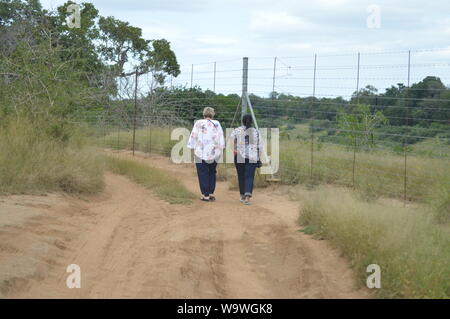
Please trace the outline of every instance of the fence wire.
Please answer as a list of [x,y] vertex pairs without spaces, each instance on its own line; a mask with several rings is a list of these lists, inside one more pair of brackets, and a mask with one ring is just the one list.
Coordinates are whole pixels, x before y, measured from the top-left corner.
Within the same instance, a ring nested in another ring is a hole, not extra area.
[[[314,55],[298,57],[249,57],[248,90],[260,126],[280,128],[280,169],[277,174],[283,183],[331,183],[365,189],[369,192],[411,200],[419,200],[429,196],[438,180],[450,175],[450,75],[449,50],[414,50],[397,52],[354,53],[330,55]],[[192,128],[194,120],[200,118],[204,106],[216,107],[218,118],[224,127],[230,126],[241,98],[242,88],[242,58],[190,65],[182,68],[179,78],[168,77],[162,85],[155,85],[152,75],[129,76],[119,80],[117,93],[104,108],[101,114],[80,116],[73,119],[93,126],[97,140],[104,147],[155,152],[168,155],[175,142],[170,139],[171,130],[176,127]],[[382,119],[371,126],[363,121],[375,121],[377,115]],[[362,104],[367,107],[366,114],[357,107]]]

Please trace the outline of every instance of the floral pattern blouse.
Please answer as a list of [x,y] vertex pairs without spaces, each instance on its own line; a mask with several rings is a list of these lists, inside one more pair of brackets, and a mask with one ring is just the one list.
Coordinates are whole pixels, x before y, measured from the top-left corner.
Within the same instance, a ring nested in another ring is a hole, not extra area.
[[[255,162],[259,160],[262,153],[262,147],[263,147],[259,131],[255,128],[248,128],[247,130],[245,126],[241,126],[233,130],[230,137],[234,139],[234,154],[238,155],[242,158],[248,159]],[[259,148],[259,154],[257,153]]]
[[188,141],[187,147],[194,150],[194,154],[199,158],[206,161],[214,160],[218,159],[221,155],[225,145],[223,130],[218,120],[205,119],[201,119],[196,121],[195,123]]

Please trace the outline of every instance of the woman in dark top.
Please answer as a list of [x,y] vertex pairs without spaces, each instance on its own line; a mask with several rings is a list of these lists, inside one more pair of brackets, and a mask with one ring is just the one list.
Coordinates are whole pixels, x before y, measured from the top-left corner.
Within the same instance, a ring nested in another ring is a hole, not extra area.
[[239,185],[240,197],[240,201],[249,206],[253,190],[254,179],[256,168],[260,166],[260,156],[262,145],[259,131],[253,127],[253,120],[251,114],[245,114],[242,119],[242,125],[234,130],[231,135],[234,140],[234,161],[237,172]]

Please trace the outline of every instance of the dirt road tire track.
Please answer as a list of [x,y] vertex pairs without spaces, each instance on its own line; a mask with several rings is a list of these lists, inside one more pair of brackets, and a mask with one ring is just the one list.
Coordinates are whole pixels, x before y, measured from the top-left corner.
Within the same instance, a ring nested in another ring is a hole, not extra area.
[[[365,289],[359,288],[349,264],[326,242],[314,239],[297,231],[298,204],[270,189],[256,191],[253,205],[245,206],[241,204],[235,191],[230,191],[226,182],[218,183],[216,194],[218,200],[214,203],[195,201],[189,206],[171,205],[158,199],[148,190],[121,176],[106,174],[106,190],[100,195],[85,199],[78,199],[64,195],[54,194],[46,197],[22,196],[0,198],[0,297],[15,298],[251,298],[365,298],[370,296]],[[137,154],[136,160],[170,171],[192,191],[198,193],[197,179],[192,166],[171,164],[166,157]],[[81,289],[67,289],[66,284],[66,266],[73,263],[80,265],[82,274]],[[117,156],[130,157],[129,152],[122,152]]]

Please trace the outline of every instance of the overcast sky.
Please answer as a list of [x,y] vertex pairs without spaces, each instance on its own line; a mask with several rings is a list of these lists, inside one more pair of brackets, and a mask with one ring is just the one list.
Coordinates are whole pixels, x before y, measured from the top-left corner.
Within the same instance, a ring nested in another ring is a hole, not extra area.
[[[327,88],[338,83],[344,88],[355,87],[357,52],[362,52],[361,65],[370,67],[361,70],[360,87],[370,83],[380,88],[399,82],[406,82],[407,49],[421,50],[412,54],[411,82],[425,75],[439,75],[446,84],[450,83],[449,69],[450,55],[450,0],[414,0],[367,1],[363,0],[270,1],[266,0],[154,0],[150,1],[134,0],[90,0],[99,10],[102,16],[112,15],[142,29],[145,38],[150,39],[166,38],[170,42],[182,68],[182,73],[176,83],[190,84],[190,65],[194,63],[194,84],[213,88],[213,61],[217,61],[216,90],[227,93],[239,90],[242,60],[243,55],[250,57],[250,88],[256,93],[263,94],[272,91],[273,58],[278,57],[276,73],[276,90],[301,95],[310,93],[313,59],[314,52],[318,54],[317,66],[318,94],[342,95],[349,94],[349,90],[331,91]],[[45,8],[55,8],[66,1],[40,0]],[[376,11],[369,5],[377,5],[380,10],[380,26],[376,27]],[[399,52],[392,54],[373,54],[373,52]],[[384,66],[380,68],[371,68],[370,65]],[[348,66],[356,66],[354,70]]]

